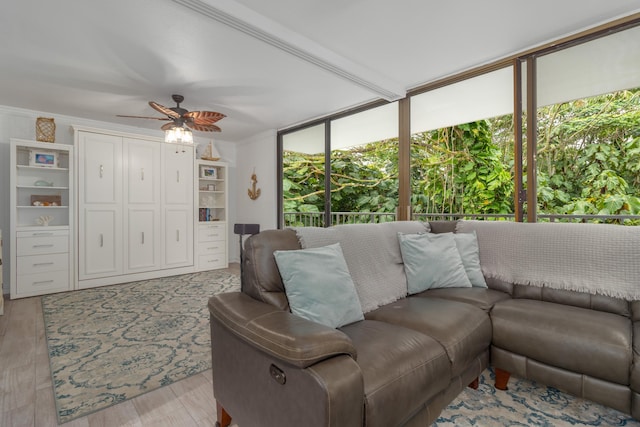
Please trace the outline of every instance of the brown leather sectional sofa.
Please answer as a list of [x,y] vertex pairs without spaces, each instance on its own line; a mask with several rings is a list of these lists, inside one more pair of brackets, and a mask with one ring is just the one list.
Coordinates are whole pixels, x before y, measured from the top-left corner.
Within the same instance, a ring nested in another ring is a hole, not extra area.
[[[505,389],[510,374],[535,380],[606,405],[640,418],[640,344],[632,339],[640,330],[640,302],[570,291],[509,283],[502,280],[487,278],[488,288],[455,288],[433,289],[407,297],[365,313],[365,320],[334,329],[291,314],[281,278],[273,254],[277,250],[301,249],[295,230],[266,230],[245,242],[242,292],[215,295],[209,301],[211,321],[213,380],[220,426],[228,425],[231,417],[240,427],[273,426],[429,426],[464,387],[477,385],[478,375],[490,365],[496,369],[496,387]],[[456,222],[430,222],[431,233],[455,232]]]

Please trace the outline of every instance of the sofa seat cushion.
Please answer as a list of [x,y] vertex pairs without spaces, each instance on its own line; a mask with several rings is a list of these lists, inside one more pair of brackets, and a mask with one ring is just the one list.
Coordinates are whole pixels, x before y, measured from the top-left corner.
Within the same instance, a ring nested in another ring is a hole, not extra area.
[[445,390],[451,380],[451,376],[448,358],[443,348],[434,339],[413,330],[377,321],[364,320],[339,328],[350,337],[357,352],[357,362],[361,370],[364,382],[366,425],[370,427],[401,425],[421,407],[435,396]]
[[491,342],[492,332],[489,315],[484,311],[472,305],[456,301],[436,298],[408,297],[377,309],[365,315],[366,319],[377,320],[412,329],[418,331],[435,339],[445,348],[451,365],[452,377],[459,376],[479,354],[489,348]]
[[543,363],[590,376],[624,385],[629,385],[629,370],[632,360],[632,328],[630,319],[619,315],[588,309],[535,300],[516,299],[497,302],[490,314],[493,325],[493,344],[498,347],[530,358]]
[[415,295],[417,297],[439,298],[467,303],[482,309],[486,312],[490,311],[496,302],[504,300],[511,299],[510,295],[504,292],[485,288],[474,287],[472,288],[453,288],[431,289]]

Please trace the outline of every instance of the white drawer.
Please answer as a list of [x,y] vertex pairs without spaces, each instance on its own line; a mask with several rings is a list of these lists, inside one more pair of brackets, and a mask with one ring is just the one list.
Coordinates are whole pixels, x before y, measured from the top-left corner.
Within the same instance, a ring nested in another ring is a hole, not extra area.
[[52,292],[69,290],[71,288],[70,284],[68,271],[57,271],[55,272],[47,272],[31,274],[19,274],[17,277],[17,284],[18,294],[25,295],[32,295],[48,293]]
[[52,253],[61,253],[69,251],[69,239],[68,235],[60,236],[54,235],[56,236],[28,237],[18,237],[17,242],[17,256],[32,255]]
[[198,236],[199,242],[205,242],[222,240],[226,240],[226,235],[224,225],[215,225],[207,224],[205,225],[200,225],[198,232],[199,238]]
[[225,262],[225,258],[224,254],[215,254],[211,255],[207,254],[208,255],[200,255],[198,259],[198,269],[214,269],[227,268],[228,266]]
[[226,240],[217,240],[219,241],[203,242],[198,243],[198,254],[211,254],[224,253],[226,249]]
[[42,231],[18,231],[16,234],[17,238],[33,237],[40,238],[44,238],[58,236],[69,236],[69,232],[67,229],[49,230],[43,227]]
[[28,274],[55,271],[65,271],[69,269],[69,257],[68,253],[57,253],[55,254],[21,256],[17,257],[17,271],[21,274]]

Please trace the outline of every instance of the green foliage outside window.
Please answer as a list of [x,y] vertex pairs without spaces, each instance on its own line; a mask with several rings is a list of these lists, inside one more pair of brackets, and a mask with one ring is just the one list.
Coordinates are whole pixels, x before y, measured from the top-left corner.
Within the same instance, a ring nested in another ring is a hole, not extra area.
[[[538,115],[537,173],[539,213],[571,214],[640,215],[640,88],[539,108]],[[508,115],[416,134],[411,136],[411,202],[414,213],[460,213],[506,214],[514,212],[513,147],[513,117]],[[391,139],[331,152],[331,208],[333,212],[382,212],[395,213],[398,197],[398,140]],[[324,212],[324,154],[311,155],[286,151],[283,155],[284,175],[284,212]]]

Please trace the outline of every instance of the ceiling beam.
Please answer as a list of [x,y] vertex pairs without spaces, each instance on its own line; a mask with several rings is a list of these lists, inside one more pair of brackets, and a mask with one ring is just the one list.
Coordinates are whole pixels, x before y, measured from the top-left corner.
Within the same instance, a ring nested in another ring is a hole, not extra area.
[[393,101],[406,97],[406,88],[392,79],[353,61],[313,41],[299,33],[295,32],[233,0],[172,0],[175,2],[213,20],[224,24],[332,73],[358,85],[388,101]]

